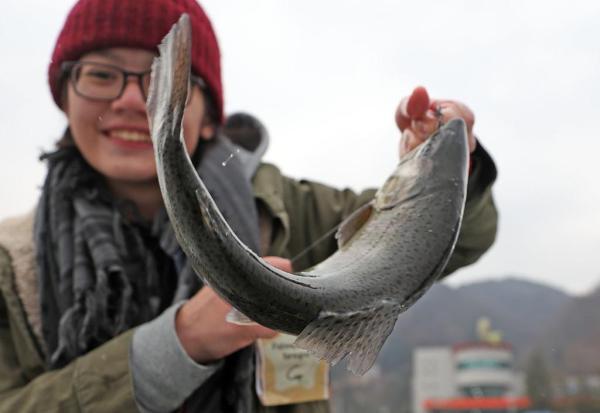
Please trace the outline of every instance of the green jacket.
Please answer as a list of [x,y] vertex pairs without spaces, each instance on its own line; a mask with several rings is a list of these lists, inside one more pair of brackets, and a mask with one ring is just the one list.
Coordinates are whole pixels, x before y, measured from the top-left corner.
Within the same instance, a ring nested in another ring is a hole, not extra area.
[[[133,393],[132,380],[129,363],[129,353],[133,329],[114,338],[59,370],[47,371],[44,360],[44,347],[41,331],[33,239],[33,213],[22,217],[4,221],[0,226],[0,412],[137,412]],[[258,169],[253,182],[260,213],[262,254],[293,257],[333,228],[347,215],[372,197],[372,190],[357,194],[349,190],[337,190],[314,182],[298,181],[285,177],[272,165],[264,164]],[[477,260],[493,243],[496,231],[497,213],[492,199],[490,187],[495,177],[495,166],[482,148],[475,159],[473,172],[471,176],[463,224],[457,246],[444,275]],[[335,241],[333,235],[318,243],[297,261],[296,269],[304,268],[323,260],[336,249]],[[325,403],[310,403],[305,405],[283,406],[276,411],[284,412],[328,411]]]

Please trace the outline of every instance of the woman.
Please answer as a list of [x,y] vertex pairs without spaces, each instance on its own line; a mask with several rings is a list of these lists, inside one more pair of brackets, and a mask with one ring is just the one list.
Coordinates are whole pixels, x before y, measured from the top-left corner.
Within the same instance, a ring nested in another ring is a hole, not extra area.
[[[315,183],[285,178],[274,165],[234,162],[225,169],[220,164],[235,148],[223,133],[223,103],[218,45],[209,20],[195,0],[79,0],[72,9],[58,38],[49,68],[49,84],[55,101],[67,117],[68,127],[55,152],[44,155],[49,170],[36,211],[0,224],[0,411],[101,411],[112,412],[172,410],[242,412],[269,410],[258,403],[253,384],[254,364],[252,346],[257,338],[273,337],[276,333],[262,326],[237,326],[224,321],[231,307],[197,279],[176,242],[164,211],[157,181],[145,105],[151,62],[159,42],[183,12],[190,14],[193,34],[192,68],[194,79],[184,118],[184,135],[187,149],[229,223],[244,242],[276,266],[291,271],[290,257],[303,250],[373,195],[373,190],[358,194],[348,190],[340,191]],[[400,103],[396,120],[403,133],[400,152],[405,153],[427,138],[441,122],[459,115],[467,121],[472,152],[472,166],[466,210],[458,245],[444,275],[474,261],[493,243],[496,227],[496,213],[489,189],[496,176],[493,162],[472,135],[473,115],[465,105],[451,101],[430,101],[423,88]],[[335,241],[329,238],[294,263],[297,270],[320,261],[335,250]],[[328,411],[326,401],[270,408],[279,411]]]

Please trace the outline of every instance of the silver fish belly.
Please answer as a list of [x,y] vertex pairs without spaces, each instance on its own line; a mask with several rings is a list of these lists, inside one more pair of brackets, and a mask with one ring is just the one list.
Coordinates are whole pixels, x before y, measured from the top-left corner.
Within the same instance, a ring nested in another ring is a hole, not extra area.
[[189,83],[191,38],[188,16],[184,15],[160,44],[160,57],[154,61],[148,109],[159,182],[166,209],[178,240],[197,274],[221,296],[247,317],[269,328],[297,335],[297,345],[332,363],[347,357],[349,370],[361,375],[371,367],[400,313],[410,307],[433,283],[443,270],[454,248],[460,227],[466,195],[468,152],[465,123],[458,119],[450,121],[423,144],[404,157],[371,202],[345,220],[338,231],[339,250],[321,263],[302,273],[287,273],[271,266],[244,245],[226,223],[192,164],[183,142],[181,126]]

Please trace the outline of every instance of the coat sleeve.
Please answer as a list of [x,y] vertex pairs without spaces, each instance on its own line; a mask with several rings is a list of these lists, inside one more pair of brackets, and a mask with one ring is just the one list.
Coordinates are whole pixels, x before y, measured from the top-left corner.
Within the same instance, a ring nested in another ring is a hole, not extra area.
[[128,351],[131,340],[132,332],[126,332],[83,356],[79,357],[64,368],[45,372],[30,366],[35,364],[27,357],[27,353],[22,351],[22,346],[27,346],[24,340],[24,335],[27,331],[15,324],[22,322],[8,310],[6,295],[2,294],[0,298],[0,412],[36,412],[133,412],[137,411],[133,396],[132,383],[128,363]]

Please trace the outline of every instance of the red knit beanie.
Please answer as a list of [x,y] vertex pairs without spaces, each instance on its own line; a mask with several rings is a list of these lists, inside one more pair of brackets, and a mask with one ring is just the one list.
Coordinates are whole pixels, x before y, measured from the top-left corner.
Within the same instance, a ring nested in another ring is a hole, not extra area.
[[192,71],[206,82],[214,102],[218,121],[223,121],[223,94],[222,90],[219,47],[211,23],[201,7],[195,0],[79,0],[71,10],[56,43],[48,70],[49,82],[54,101],[60,107],[61,93],[61,64],[65,61],[77,60],[82,55],[91,51],[114,47],[140,48],[157,52],[157,46],[183,13],[189,13],[192,29]]

